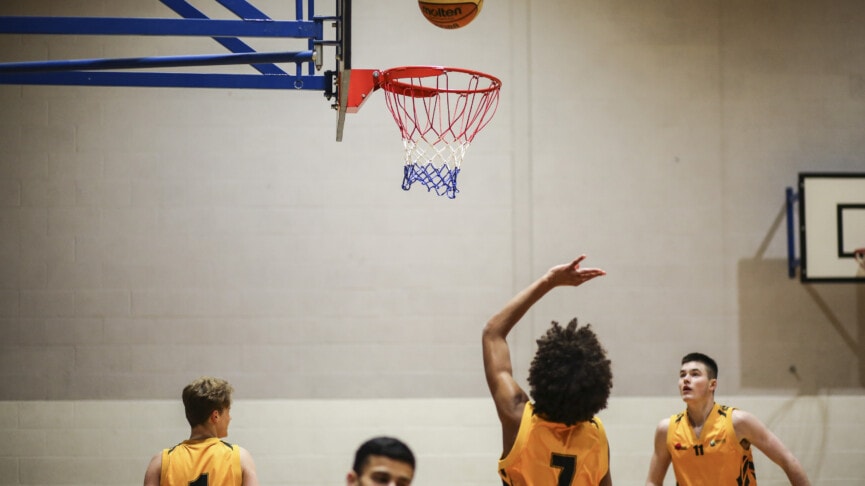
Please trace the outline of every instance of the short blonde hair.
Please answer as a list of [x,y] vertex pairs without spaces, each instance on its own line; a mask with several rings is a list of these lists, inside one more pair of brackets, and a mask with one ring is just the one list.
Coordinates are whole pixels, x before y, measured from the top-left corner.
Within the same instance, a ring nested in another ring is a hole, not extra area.
[[207,376],[203,376],[193,381],[183,389],[182,396],[187,420],[192,427],[199,425],[207,421],[213,410],[223,410],[229,408],[231,404],[231,394],[234,388],[225,380]]

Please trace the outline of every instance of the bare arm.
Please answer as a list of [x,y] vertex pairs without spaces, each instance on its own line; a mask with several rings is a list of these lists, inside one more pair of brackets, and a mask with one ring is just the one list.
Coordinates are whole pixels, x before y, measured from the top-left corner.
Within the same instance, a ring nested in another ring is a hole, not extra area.
[[242,486],[259,486],[255,465],[252,456],[247,450],[240,446],[240,458],[242,474]]
[[654,451],[651,459],[648,476],[646,482],[646,486],[662,486],[672,458],[666,445],[666,440],[669,424],[669,419],[664,419],[659,424],[656,430],[654,441]]
[[612,483],[610,471],[608,471],[599,484],[599,486],[612,486],[613,483]]
[[525,404],[529,398],[514,380],[509,348],[506,338],[509,333],[530,308],[548,292],[558,286],[577,286],[591,279],[606,274],[603,270],[593,268],[581,269],[579,265],[586,255],[582,255],[568,264],[563,264],[552,268],[545,274],[515,296],[496,314],[491,318],[484,328],[482,336],[483,357],[486,379],[502,425],[503,439],[503,452],[507,453],[513,445]]
[[736,408],[733,412],[733,421],[735,432],[740,439],[745,439],[760,450],[770,459],[781,467],[787,476],[792,486],[810,486],[810,482],[803,468],[798,460],[775,434],[770,431],[756,416]]
[[143,486],[160,486],[161,476],[162,456],[161,452],[155,455],[151,460],[146,470]]
[[604,476],[600,481],[599,486],[612,486],[612,482],[610,468],[610,453],[609,442],[607,442],[608,462],[608,470]]

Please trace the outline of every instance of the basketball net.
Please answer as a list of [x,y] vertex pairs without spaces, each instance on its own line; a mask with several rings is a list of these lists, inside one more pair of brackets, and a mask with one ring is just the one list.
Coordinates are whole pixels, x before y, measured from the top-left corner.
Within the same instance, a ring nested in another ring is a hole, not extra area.
[[403,189],[408,191],[413,183],[420,183],[429,190],[453,199],[458,192],[457,179],[464,156],[475,135],[489,123],[497,108],[501,83],[497,78],[475,71],[453,68],[419,66],[394,68],[381,72],[380,85],[385,91],[387,105],[401,132],[405,151]]

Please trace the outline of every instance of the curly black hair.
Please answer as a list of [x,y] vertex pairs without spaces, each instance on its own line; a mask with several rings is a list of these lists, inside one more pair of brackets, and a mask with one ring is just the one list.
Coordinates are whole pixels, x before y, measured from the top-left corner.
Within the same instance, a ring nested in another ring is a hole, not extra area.
[[564,329],[555,320],[544,336],[537,340],[538,348],[530,366],[528,380],[531,395],[534,402],[534,413],[549,421],[570,425],[589,420],[598,412],[606,407],[612,386],[611,362],[606,356],[606,351],[589,325],[579,328],[575,317]]

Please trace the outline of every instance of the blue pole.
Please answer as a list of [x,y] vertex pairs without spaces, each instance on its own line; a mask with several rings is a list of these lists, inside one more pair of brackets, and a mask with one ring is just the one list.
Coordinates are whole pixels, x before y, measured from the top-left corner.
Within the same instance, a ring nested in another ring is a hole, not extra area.
[[[189,19],[209,19],[205,14],[186,2],[186,0],[160,0],[163,4],[170,8],[183,17]],[[251,52],[255,52],[255,50],[240,39],[228,37],[212,37],[215,41],[234,53]],[[282,69],[272,64],[256,64],[251,66],[263,74],[286,74]],[[263,14],[257,18],[271,20]]]
[[297,63],[308,62],[313,59],[313,51],[298,51],[300,52],[254,53],[240,53],[209,55],[167,56],[138,58],[66,60],[7,63],[0,64],[0,73],[50,72],[88,70],[131,69],[200,66],[290,62]]
[[180,19],[146,18],[72,17],[33,17],[12,16],[0,18],[0,33],[21,34],[114,35],[195,36],[224,37],[254,37],[321,38],[321,25],[314,22],[301,20],[291,21],[257,20],[224,20],[189,18]]
[[794,229],[793,206],[798,197],[794,193],[792,188],[788,187],[786,189],[786,208],[787,230],[787,248],[788,270],[788,277],[792,279],[796,277],[796,269],[799,263],[795,256],[795,242]]

